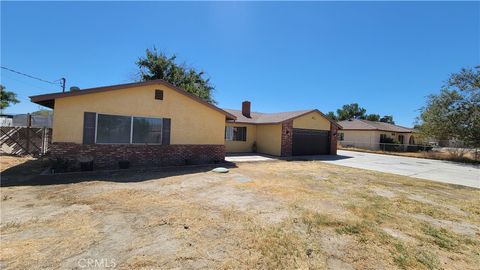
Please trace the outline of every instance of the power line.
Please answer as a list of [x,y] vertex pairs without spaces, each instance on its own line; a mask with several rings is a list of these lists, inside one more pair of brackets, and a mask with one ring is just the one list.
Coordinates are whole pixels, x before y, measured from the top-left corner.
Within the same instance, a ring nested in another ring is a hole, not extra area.
[[1,66],[1,68],[9,71],[15,73],[28,77],[32,79],[38,80],[43,82],[51,84],[56,85],[62,86],[62,80],[63,78],[52,82],[52,81],[45,80],[40,78],[23,73],[18,71]]

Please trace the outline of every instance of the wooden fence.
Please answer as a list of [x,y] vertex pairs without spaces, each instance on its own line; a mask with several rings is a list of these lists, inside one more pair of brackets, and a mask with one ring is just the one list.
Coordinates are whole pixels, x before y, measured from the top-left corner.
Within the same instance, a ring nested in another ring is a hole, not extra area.
[[9,126],[11,127],[0,127],[0,150],[2,154],[23,155],[30,155],[39,156],[47,153],[51,140],[52,129],[43,127],[44,128],[32,127],[28,126],[16,127]]

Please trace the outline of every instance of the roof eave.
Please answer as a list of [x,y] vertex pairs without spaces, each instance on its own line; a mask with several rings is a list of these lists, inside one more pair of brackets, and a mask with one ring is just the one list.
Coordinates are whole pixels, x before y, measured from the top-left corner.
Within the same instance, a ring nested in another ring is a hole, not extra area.
[[203,104],[215,110],[224,114],[227,118],[232,120],[236,119],[236,116],[211,104],[206,101],[171,84],[163,80],[151,80],[153,81],[140,82],[107,86],[92,88],[70,92],[59,92],[47,94],[33,96],[29,96],[31,102],[44,106],[51,108],[54,108],[55,99],[58,98],[69,97],[88,94],[124,89],[138,86],[142,86],[158,84],[166,86],[173,89],[178,92],[193,99],[198,102]]

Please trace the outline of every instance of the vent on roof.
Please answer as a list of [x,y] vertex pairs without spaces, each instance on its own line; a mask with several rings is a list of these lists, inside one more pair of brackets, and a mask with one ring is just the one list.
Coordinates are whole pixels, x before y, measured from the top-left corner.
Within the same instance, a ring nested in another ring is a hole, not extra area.
[[70,91],[72,92],[76,91],[80,91],[80,88],[76,86],[72,86],[71,88],[70,86]]

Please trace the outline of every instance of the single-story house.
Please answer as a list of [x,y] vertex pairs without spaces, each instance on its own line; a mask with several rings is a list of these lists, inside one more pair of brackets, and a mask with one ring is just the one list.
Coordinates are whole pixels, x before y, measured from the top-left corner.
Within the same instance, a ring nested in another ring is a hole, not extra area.
[[249,102],[244,102],[244,111],[224,110],[162,80],[154,80],[145,82],[140,82],[79,90],[73,87],[71,91],[39,95],[30,97],[32,102],[54,109],[52,143],[50,151],[53,156],[74,160],[81,156],[90,156],[94,158],[96,167],[115,167],[120,160],[128,160],[134,165],[179,165],[183,164],[213,162],[224,160],[225,152],[251,152],[254,141],[257,152],[280,156],[288,156],[298,154],[336,154],[336,133],[339,125],[329,120],[318,110],[272,114],[249,113]]
[[242,104],[242,110],[224,109],[228,112],[236,117],[236,119],[227,120],[225,130],[226,130],[225,143],[227,153],[256,152],[277,156],[307,155],[330,154],[336,154],[336,134],[338,129],[341,128],[338,124],[330,120],[320,111],[315,109],[289,112],[271,113],[267,113],[251,112],[251,103],[245,100]]
[[390,138],[400,144],[407,144],[412,145],[416,144],[419,139],[414,129],[403,127],[401,126],[383,122],[371,121],[359,119],[352,119],[337,122],[343,127],[340,133],[339,131],[338,138],[339,144],[344,147],[351,147],[375,150],[381,149],[381,143],[384,138]]

